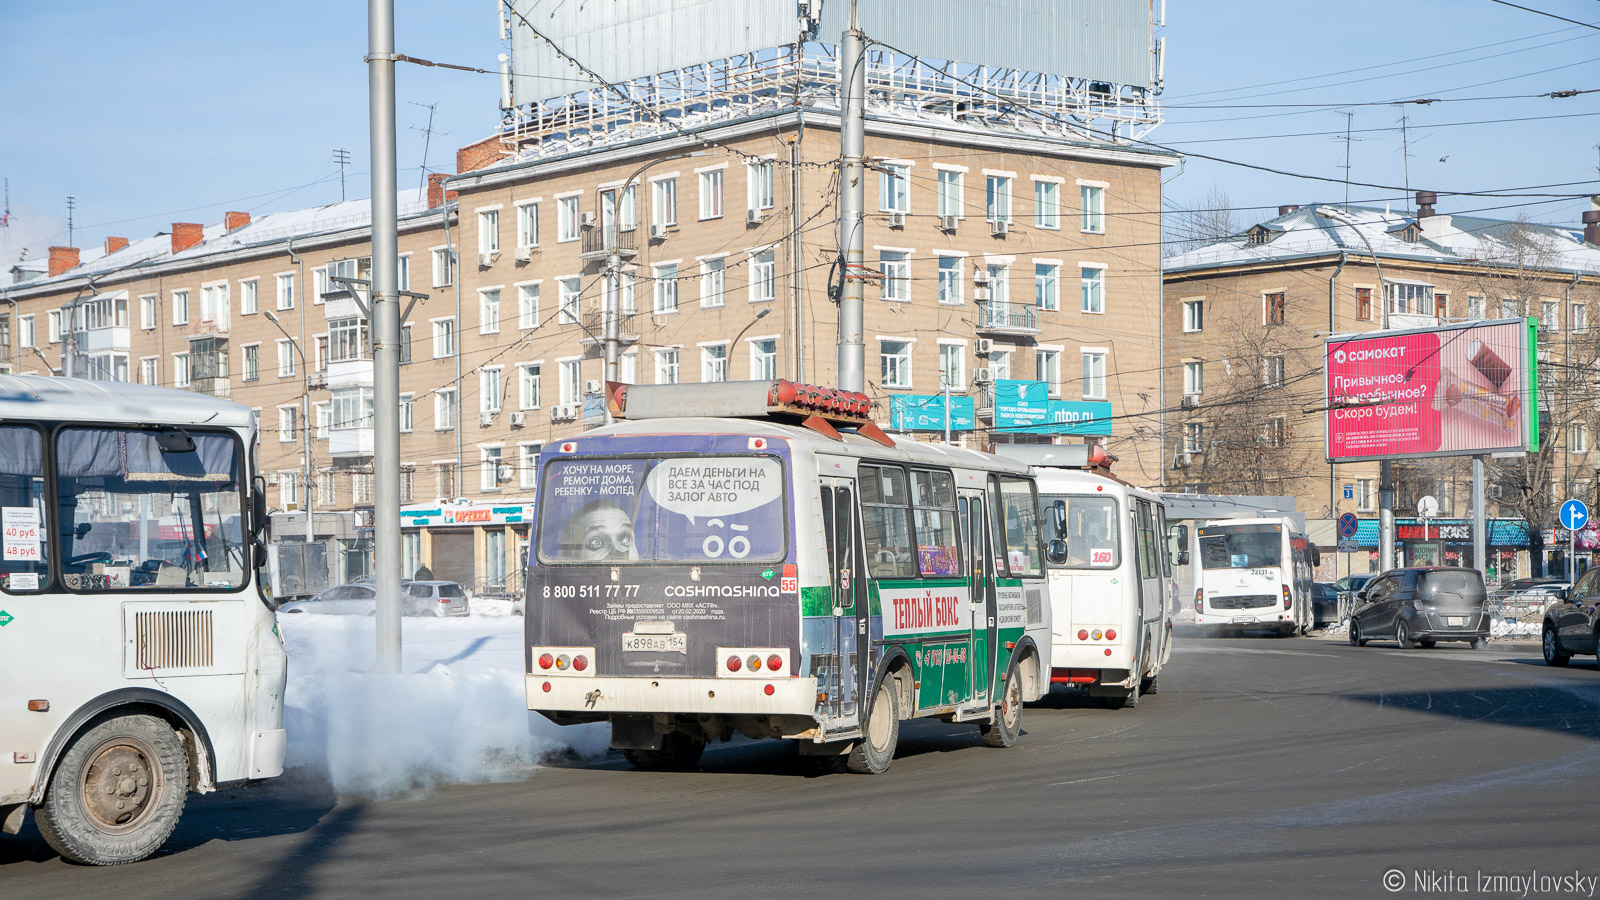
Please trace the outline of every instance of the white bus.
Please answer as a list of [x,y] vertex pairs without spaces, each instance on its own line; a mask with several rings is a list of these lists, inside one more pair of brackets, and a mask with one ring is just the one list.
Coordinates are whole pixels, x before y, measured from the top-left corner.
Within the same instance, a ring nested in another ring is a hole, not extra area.
[[1050,617],[1034,480],[1024,464],[954,447],[892,440],[871,424],[866,396],[778,381],[676,386],[607,386],[619,422],[544,448],[525,602],[528,707],[559,724],[610,722],[613,745],[638,767],[693,767],[709,740],[728,740],[735,734],[797,740],[802,753],[836,757],[854,772],[879,773],[892,762],[901,719],[924,716],[978,724],[986,744],[1009,747],[1019,735],[1022,705],[1048,690]]
[[1254,518],[1213,521],[1193,529],[1195,580],[1195,624],[1203,630],[1222,631],[1269,629],[1284,635],[1303,634],[1313,627],[1313,570],[1320,554],[1303,533],[1296,532],[1293,520],[1286,518]]
[[1100,449],[1081,445],[1013,445],[996,448],[999,454],[1033,464],[1047,523],[1045,537],[1065,541],[1065,554],[1052,553],[1049,568],[1053,639],[1051,683],[1081,686],[1102,704],[1114,708],[1134,708],[1142,695],[1156,692],[1159,673],[1170,656],[1174,602],[1173,561],[1167,550],[1165,509],[1160,497],[1110,475],[1113,459]]
[[176,825],[190,791],[208,792],[222,783],[280,775],[285,751],[282,710],[287,658],[257,580],[264,567],[265,509],[260,485],[254,481],[256,427],[248,407],[184,391],[52,377],[0,376],[0,519],[5,530],[0,565],[0,822],[7,833],[16,834],[29,808],[44,839],[67,860],[92,864],[132,863],[158,850]]

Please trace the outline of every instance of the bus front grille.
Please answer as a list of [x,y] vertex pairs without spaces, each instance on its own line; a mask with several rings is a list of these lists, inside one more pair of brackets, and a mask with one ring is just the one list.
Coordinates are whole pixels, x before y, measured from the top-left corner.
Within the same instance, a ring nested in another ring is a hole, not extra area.
[[190,610],[141,611],[134,615],[137,668],[143,670],[207,668],[214,665],[214,640],[212,611],[208,609]]
[[1208,596],[1205,601],[1208,606],[1214,609],[1228,609],[1232,610],[1268,607],[1273,606],[1276,601],[1272,594],[1265,595],[1245,595],[1216,597]]

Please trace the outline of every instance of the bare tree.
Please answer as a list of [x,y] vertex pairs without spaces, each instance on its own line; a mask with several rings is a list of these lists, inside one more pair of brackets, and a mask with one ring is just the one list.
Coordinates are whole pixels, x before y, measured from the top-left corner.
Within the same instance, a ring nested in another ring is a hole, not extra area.
[[1225,189],[1214,182],[1205,195],[1187,209],[1165,218],[1166,230],[1164,252],[1167,257],[1238,236],[1243,229],[1231,205],[1231,201]]

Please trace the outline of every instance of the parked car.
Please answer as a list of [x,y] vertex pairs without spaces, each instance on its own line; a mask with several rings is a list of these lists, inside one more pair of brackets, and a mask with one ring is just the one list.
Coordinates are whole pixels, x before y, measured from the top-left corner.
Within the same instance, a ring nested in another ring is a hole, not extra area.
[[1334,584],[1330,583],[1316,582],[1313,586],[1313,628],[1319,628],[1329,624],[1337,624],[1339,620],[1338,601],[1338,592]]
[[1486,593],[1481,576],[1475,569],[1452,567],[1411,567],[1387,571],[1374,578],[1365,588],[1352,614],[1349,635],[1351,645],[1362,646],[1372,639],[1393,639],[1404,650],[1417,646],[1432,647],[1439,641],[1469,642],[1475,650],[1486,645],[1489,633],[1489,618],[1485,611]]
[[1362,574],[1352,574],[1340,579],[1333,583],[1334,589],[1339,592],[1349,591],[1356,594],[1377,575],[1374,573],[1366,573]]
[[1572,581],[1562,577],[1540,577],[1519,579],[1508,583],[1494,590],[1490,596],[1496,600],[1519,599],[1540,600],[1547,602],[1562,592],[1572,588]]
[[[402,585],[402,616],[463,616],[468,614],[468,598],[458,583],[437,581],[421,582],[404,581]],[[279,612],[288,614],[311,613],[342,615],[374,615],[376,610],[376,588],[371,584],[358,581],[330,588],[307,600],[289,602],[279,608]]]
[[1582,574],[1574,587],[1562,594],[1544,612],[1542,627],[1543,656],[1547,664],[1553,666],[1566,666],[1573,655],[1592,655],[1600,653],[1600,567]]

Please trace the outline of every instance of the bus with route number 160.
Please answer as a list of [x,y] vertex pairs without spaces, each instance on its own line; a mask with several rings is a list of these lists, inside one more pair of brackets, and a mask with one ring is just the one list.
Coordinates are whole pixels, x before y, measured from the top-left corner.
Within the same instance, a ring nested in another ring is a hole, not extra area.
[[779,381],[606,387],[616,423],[546,447],[540,457],[536,529],[529,550],[526,603],[527,706],[559,724],[609,721],[613,745],[638,767],[691,768],[711,739],[793,738],[803,754],[832,757],[858,773],[879,773],[890,767],[902,718],[927,717],[978,724],[986,744],[1009,747],[1019,735],[1022,704],[1048,690],[1050,615],[1034,481],[1024,464],[950,446],[894,441],[872,424],[866,396]]

